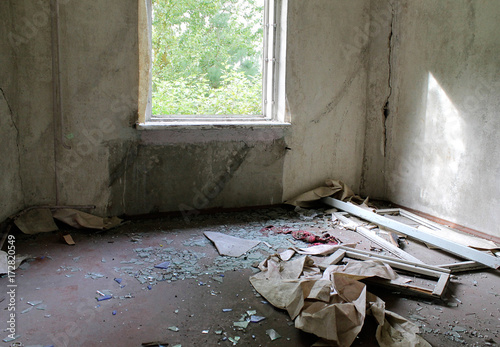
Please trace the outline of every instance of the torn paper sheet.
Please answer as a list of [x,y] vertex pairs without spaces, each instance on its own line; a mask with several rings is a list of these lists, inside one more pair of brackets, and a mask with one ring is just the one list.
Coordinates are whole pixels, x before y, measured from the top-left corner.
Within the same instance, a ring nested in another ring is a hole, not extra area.
[[360,197],[356,196],[350,188],[346,184],[339,180],[334,180],[330,179],[325,182],[326,186],[319,187],[307,192],[300,195],[292,199],[285,201],[285,203],[290,204],[295,206],[306,207],[313,207],[318,204],[314,203],[322,198],[331,196],[343,201],[348,200],[355,199],[358,201],[363,201]]
[[54,221],[52,216],[52,212],[47,208],[36,208],[25,212],[21,214],[15,218],[14,223],[23,233],[28,234],[33,234],[45,232],[50,232],[58,230],[58,228]]
[[214,243],[219,253],[219,254],[228,256],[237,257],[241,256],[260,243],[260,241],[256,240],[252,240],[239,238],[216,232],[204,232],[204,235]]
[[365,284],[355,279],[381,275],[386,278],[397,276],[390,267],[379,262],[355,262],[351,265],[343,266],[333,266],[322,272],[311,257],[305,256],[289,261],[283,261],[279,255],[269,257],[261,263],[259,267],[262,271],[250,277],[250,282],[259,293],[269,302],[279,308],[287,310],[291,318],[295,320],[295,326],[302,330],[316,335],[326,340],[332,345],[345,346],[350,346],[362,328],[367,313],[373,315],[381,327],[377,335],[386,346],[430,346],[427,342],[417,335],[418,329],[414,324],[386,310],[383,301],[374,295],[367,292]]
[[329,265],[324,271],[323,278],[330,279],[335,274],[343,274],[353,279],[357,280],[369,277],[377,277],[390,280],[395,280],[399,277],[394,270],[389,265],[385,264],[378,260],[367,260],[365,261],[349,261],[349,263],[345,265]]
[[[0,251],[0,274],[7,274],[9,270],[8,254],[4,251]],[[15,263],[14,270],[18,268],[24,260],[31,258],[29,255],[16,255],[15,258]]]
[[376,338],[380,347],[405,347],[409,346],[416,347],[430,347],[431,345],[424,339],[418,335],[419,329],[415,324],[407,320],[403,317],[393,312],[385,310],[385,315],[384,324],[379,325],[376,332]]
[[119,225],[123,221],[117,217],[106,218],[100,217],[73,209],[56,209],[52,214],[54,218],[67,224],[75,228],[79,229],[83,228],[104,230],[106,229],[110,229]]

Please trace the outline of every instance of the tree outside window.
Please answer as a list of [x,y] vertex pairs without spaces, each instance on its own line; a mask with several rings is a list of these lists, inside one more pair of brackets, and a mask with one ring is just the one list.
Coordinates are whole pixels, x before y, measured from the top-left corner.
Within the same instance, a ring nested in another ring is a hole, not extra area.
[[181,115],[262,115],[262,69],[264,0],[152,0],[152,52],[153,56],[152,73],[152,114],[156,116]]

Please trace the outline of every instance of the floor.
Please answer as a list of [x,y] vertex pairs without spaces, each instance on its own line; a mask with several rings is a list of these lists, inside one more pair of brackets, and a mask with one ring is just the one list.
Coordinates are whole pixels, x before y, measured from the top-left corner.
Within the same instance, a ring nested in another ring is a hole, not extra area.
[[[15,342],[20,346],[137,346],[150,341],[160,341],[171,346],[311,346],[318,339],[314,336],[295,329],[287,314],[271,306],[254,290],[248,279],[256,270],[252,266],[274,253],[294,245],[308,246],[289,235],[280,234],[266,226],[286,227],[296,230],[329,230],[341,241],[358,243],[357,248],[369,250],[375,246],[356,233],[333,226],[329,214],[301,215],[286,207],[249,211],[189,216],[188,220],[180,216],[158,219],[128,221],[120,227],[107,231],[70,230],[76,245],[70,246],[63,243],[59,233],[48,233],[31,236],[15,232],[17,254],[29,254],[34,258],[24,262],[16,272],[16,310],[17,314],[16,333],[19,337],[13,342],[0,342],[1,346],[11,346]],[[444,301],[410,297],[381,288],[368,288],[385,301],[388,309],[410,319],[421,327],[422,336],[433,346],[486,346],[500,344],[500,271],[488,270],[461,274],[451,281]],[[206,231],[217,231],[240,237],[265,241],[240,258],[221,257],[212,243],[202,233]],[[410,241],[405,250],[429,264],[440,264],[456,261],[449,255]],[[375,346],[375,324],[369,317],[353,346]],[[8,295],[5,289],[0,295],[0,310],[4,312],[0,323],[1,339],[7,337]],[[246,329],[235,328],[233,323],[245,319],[250,314],[267,317],[259,323],[250,323]],[[274,340],[265,332],[273,328],[281,337]],[[160,269],[153,266],[169,261],[168,269]],[[0,281],[1,288],[8,288],[5,275]],[[97,301],[102,295],[112,294],[112,299]],[[415,277],[415,283],[425,281]]]

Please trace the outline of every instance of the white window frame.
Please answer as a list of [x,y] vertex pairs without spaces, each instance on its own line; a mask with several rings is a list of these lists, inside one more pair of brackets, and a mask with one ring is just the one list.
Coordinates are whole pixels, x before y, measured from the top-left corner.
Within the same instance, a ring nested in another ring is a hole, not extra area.
[[138,116],[137,129],[156,129],[168,126],[189,127],[197,126],[206,127],[233,126],[262,126],[285,125],[289,124],[289,117],[286,106],[285,82],[286,74],[286,48],[287,28],[286,24],[288,0],[265,0],[265,9],[264,18],[265,22],[263,60],[263,87],[262,96],[263,114],[255,116],[243,115],[180,115],[152,116],[152,56],[151,52],[152,12],[151,0],[139,0],[139,23],[138,27],[139,35],[139,79],[138,102]]

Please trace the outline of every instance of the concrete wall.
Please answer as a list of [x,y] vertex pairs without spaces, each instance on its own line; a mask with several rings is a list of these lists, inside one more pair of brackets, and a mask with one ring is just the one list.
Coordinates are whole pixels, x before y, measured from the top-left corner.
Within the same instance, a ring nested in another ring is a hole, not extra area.
[[495,1],[442,0],[408,1],[399,2],[394,29],[394,58],[392,64],[392,95],[390,101],[386,166],[387,197],[394,202],[500,237],[500,138],[498,134],[500,127],[500,41],[499,30],[500,8]]
[[387,151],[387,133],[386,128],[388,119],[390,115],[387,110],[388,102],[392,94],[392,88],[390,78],[391,66],[394,53],[393,46],[394,41],[392,33],[395,15],[392,1],[371,0],[370,21],[368,26],[359,31],[355,42],[367,44],[369,57],[366,94],[367,101],[366,114],[366,128],[364,148],[362,180],[360,189],[362,195],[366,195],[372,198],[386,198],[386,188],[384,175],[385,169],[385,158]]
[[21,144],[20,115],[13,102],[16,98],[17,90],[17,85],[15,77],[17,71],[16,62],[16,55],[14,50],[8,39],[9,34],[13,32],[13,22],[11,19],[15,10],[10,2],[0,2],[0,97],[0,138],[2,142],[3,151],[0,157],[0,222],[6,218],[24,207],[24,193],[20,169],[20,152],[22,151]]
[[[159,211],[185,210],[215,207],[229,207],[273,204],[320,183],[327,178],[341,178],[355,188],[359,186],[364,138],[364,123],[366,68],[367,57],[363,47],[348,47],[356,25],[364,26],[368,21],[369,1],[361,0],[348,2],[324,0],[311,2],[290,0],[287,93],[293,124],[292,129],[226,129],[139,131],[133,128],[137,115],[138,66],[137,27],[137,0],[104,0],[88,2],[60,0],[62,118],[53,115],[51,67],[51,30],[48,0],[40,1],[13,0],[2,2],[2,6],[11,9],[9,15],[17,31],[27,30],[23,39],[14,48],[17,69],[13,71],[2,65],[0,71],[10,76],[11,104],[19,118],[21,158],[20,175],[23,179],[26,204],[96,204],[98,214],[138,214]],[[13,169],[10,177],[20,177]]]
[[400,1],[396,2],[369,0],[343,1],[321,0],[309,1],[289,0],[286,95],[292,120],[292,127],[265,129],[170,129],[159,131],[138,131],[133,126],[137,118],[138,64],[137,0],[99,0],[91,2],[60,0],[62,118],[53,113],[50,1],[9,0],[1,2],[0,102],[1,136],[7,149],[0,160],[2,169],[1,218],[27,205],[48,204],[97,204],[96,213],[112,215],[181,210],[188,215],[197,209],[275,204],[318,185],[328,178],[342,179],[353,188],[373,197],[381,197],[498,236],[499,177],[498,146],[499,41],[496,31],[500,10],[490,1]]
[[293,126],[287,134],[286,140],[290,149],[285,159],[283,182],[285,199],[291,198],[295,195],[323,184],[326,178],[341,179],[357,192],[361,181],[363,149],[365,138],[366,87],[367,80],[368,41],[358,40],[359,33],[369,24],[370,1],[340,1],[322,0],[308,1],[294,0],[289,2],[289,18],[287,60],[287,97]]

